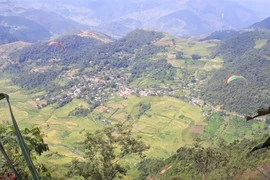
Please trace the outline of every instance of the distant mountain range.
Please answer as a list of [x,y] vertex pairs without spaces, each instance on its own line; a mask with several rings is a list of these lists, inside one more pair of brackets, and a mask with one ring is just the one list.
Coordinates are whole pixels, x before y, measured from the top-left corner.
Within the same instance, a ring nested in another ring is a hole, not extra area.
[[0,40],[0,44],[3,44],[12,42],[20,40],[22,41],[31,42],[35,42],[35,41],[47,39],[53,35],[48,31],[48,30],[38,23],[34,21],[22,17],[14,16],[0,16],[0,35],[1,39]]
[[21,0],[14,3],[16,1],[5,1],[0,3],[0,15],[11,16],[19,16],[35,22],[47,29],[51,34],[59,34],[81,29],[90,29],[99,31],[109,35],[115,38],[121,38],[129,32],[137,28],[147,28],[166,32],[178,36],[188,36],[205,34],[220,30],[229,29],[234,29],[247,27],[261,19],[256,12],[245,8],[239,4],[228,0],[221,1],[213,0],[141,0],[137,1],[133,0],[81,0],[73,1],[69,0],[63,1],[57,0],[53,1],[37,0]]
[[266,18],[261,21],[257,22],[253,24],[247,28],[236,30],[231,29],[225,30],[216,31],[201,39],[202,41],[207,40],[213,39],[222,40],[228,39],[236,36],[244,32],[252,30],[269,30],[270,28],[270,17]]
[[21,41],[31,42],[48,39],[53,35],[65,33],[76,30],[80,30],[89,29],[88,25],[81,24],[73,20],[65,18],[57,13],[46,8],[37,8],[39,9],[34,8],[27,3],[23,3],[20,1],[17,3],[7,1],[5,2],[0,2],[0,36],[5,38],[5,40],[1,39],[0,44],[2,44],[5,42],[12,42],[16,40],[23,40]]

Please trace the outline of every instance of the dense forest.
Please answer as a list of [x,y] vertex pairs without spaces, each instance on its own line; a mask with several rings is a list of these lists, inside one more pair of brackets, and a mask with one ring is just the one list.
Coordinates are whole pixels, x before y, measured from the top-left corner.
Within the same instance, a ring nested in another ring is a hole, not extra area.
[[[223,109],[238,112],[243,114],[246,113],[251,113],[253,109],[264,107],[268,107],[270,103],[269,94],[270,83],[269,74],[270,63],[269,59],[270,41],[269,42],[270,34],[266,31],[252,31],[243,33],[235,37],[222,41],[220,45],[214,50],[213,56],[221,56],[224,60],[224,64],[221,70],[217,71],[213,77],[202,87],[201,95],[205,101],[213,104],[222,106]],[[236,80],[228,84],[225,83],[226,78],[233,74],[240,74],[247,79],[247,83],[244,81]]]

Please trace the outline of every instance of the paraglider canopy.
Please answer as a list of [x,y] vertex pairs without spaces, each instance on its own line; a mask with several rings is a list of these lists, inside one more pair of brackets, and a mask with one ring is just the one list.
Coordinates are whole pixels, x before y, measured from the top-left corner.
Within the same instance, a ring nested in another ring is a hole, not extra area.
[[234,75],[230,75],[230,76],[226,78],[226,84],[228,84],[234,80],[239,79],[244,79],[247,85],[247,79],[241,75],[239,74],[232,74]]
[[49,46],[56,45],[60,46],[64,52],[65,50],[65,46],[59,42],[51,42],[50,41]]

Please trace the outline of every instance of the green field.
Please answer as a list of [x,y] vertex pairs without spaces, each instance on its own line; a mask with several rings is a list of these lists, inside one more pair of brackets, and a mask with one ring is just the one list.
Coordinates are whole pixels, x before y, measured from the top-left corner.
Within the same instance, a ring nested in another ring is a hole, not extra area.
[[[166,96],[162,97],[146,97],[140,98],[135,96],[131,96],[126,100],[116,102],[112,101],[105,104],[105,109],[109,109],[111,113],[112,112],[118,111],[112,115],[107,112],[100,113],[104,118],[109,119],[115,122],[120,120],[121,122],[125,120],[128,115],[131,117],[126,123],[130,125],[133,129],[133,135],[141,135],[147,144],[151,144],[151,148],[147,154],[151,157],[164,157],[168,156],[172,152],[173,152],[181,146],[188,143],[192,141],[192,136],[189,132],[190,124],[195,125],[199,125],[204,124],[203,119],[201,115],[201,109],[197,107],[185,102],[178,99]],[[144,103],[151,104],[151,108],[142,115],[137,120],[136,115],[139,113],[138,106],[139,103]]]
[[[79,106],[88,107],[88,104],[83,100],[79,99],[75,99],[70,103],[61,108],[56,109],[51,105],[39,110],[33,105],[35,101],[30,101],[30,97],[17,91],[9,94],[11,98],[17,101],[11,101],[13,111],[21,129],[27,127],[40,127],[44,135],[45,140],[50,146],[50,152],[56,152],[63,156],[56,159],[47,159],[53,165],[64,164],[71,161],[73,157],[81,158],[68,149],[61,146],[62,145],[68,146],[83,155],[83,150],[78,143],[84,141],[84,132],[88,131],[92,132],[100,128],[105,125],[102,121],[104,118],[110,120],[113,124],[126,121],[126,125],[131,127],[134,135],[141,135],[146,144],[150,144],[151,148],[147,153],[147,157],[167,157],[181,146],[191,143],[193,135],[188,130],[194,125],[201,125],[205,124],[201,115],[201,109],[188,103],[175,98],[166,96],[162,97],[145,97],[129,96],[128,99],[114,98],[109,101],[101,107],[96,108],[92,114],[86,117],[79,117],[69,116],[69,112]],[[7,121],[11,122],[6,103],[2,100],[0,108],[1,117],[0,122]],[[151,108],[145,112],[138,119],[137,117],[139,112],[138,103],[146,103],[151,104]],[[99,120],[91,117],[97,117],[98,114]],[[127,120],[128,114],[131,118]],[[42,155],[41,159],[44,159]]]
[[264,46],[266,45],[268,40],[266,39],[259,39],[261,40],[257,40],[255,43],[255,47],[253,48],[257,49],[260,49]]
[[[79,106],[88,107],[87,103],[80,99],[76,99],[62,108],[56,109],[51,105],[39,110],[33,106],[32,102],[26,100],[26,96],[17,91],[17,101],[12,101],[12,106],[15,116],[19,123],[20,128],[37,126],[40,127],[45,136],[45,140],[49,145],[50,151],[43,154],[38,161],[48,162],[51,167],[61,166],[69,162],[74,158],[78,158],[83,160],[83,158],[72,152],[71,149],[83,155],[85,150],[77,143],[84,141],[84,134],[86,131],[91,132],[101,128],[105,125],[102,121],[104,119],[110,120],[113,124],[121,122],[125,122],[127,126],[131,127],[134,136],[141,135],[145,143],[152,146],[146,153],[147,157],[165,158],[170,156],[180,147],[186,145],[192,145],[194,138],[201,136],[200,131],[197,133],[190,130],[196,126],[205,127],[205,132],[203,136],[212,137],[212,141],[217,138],[221,137],[231,142],[236,139],[243,138],[247,138],[251,139],[265,126],[262,121],[245,124],[243,118],[235,118],[228,116],[222,117],[217,114],[212,115],[206,120],[202,115],[202,109],[189,103],[176,98],[166,96],[160,97],[156,96],[152,97],[148,96],[144,97],[130,96],[126,99],[118,98],[114,98],[110,100],[102,106],[96,108],[90,116],[86,117],[80,117],[68,116],[69,112]],[[1,117],[1,121],[10,121],[9,113],[6,105],[2,100],[0,109]],[[127,164],[131,167],[135,167],[135,165],[140,160],[131,156],[123,159],[123,163]],[[138,118],[139,108],[139,104],[150,104],[151,108],[146,111]],[[136,175],[136,171],[131,170],[128,175],[132,177]],[[53,155],[48,158],[47,156],[55,153],[60,154],[57,156]]]

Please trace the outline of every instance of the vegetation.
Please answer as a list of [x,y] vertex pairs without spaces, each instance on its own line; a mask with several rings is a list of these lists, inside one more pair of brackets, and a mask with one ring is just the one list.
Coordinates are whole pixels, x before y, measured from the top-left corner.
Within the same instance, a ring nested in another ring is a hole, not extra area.
[[[258,169],[261,163],[269,163],[269,151],[263,151],[254,153],[254,151],[264,148],[269,147],[269,138],[264,142],[255,147],[251,151],[246,147],[250,147],[255,142],[245,139],[241,141],[235,140],[229,144],[223,139],[218,139],[218,144],[212,143],[210,147],[204,147],[201,145],[202,139],[197,138],[192,147],[182,147],[175,152],[177,153],[166,159],[148,159],[141,163],[138,169],[141,171],[139,179],[144,179],[152,177],[163,179],[173,178],[184,179],[232,179],[238,176],[245,177],[245,173],[247,172],[248,178],[269,178],[265,173]],[[248,117],[247,120],[260,116],[270,114],[270,106],[269,109],[258,109],[258,115],[253,117]],[[259,174],[251,173],[258,170]],[[165,167],[169,167],[162,170],[160,170]]]
[[0,44],[4,44],[13,42],[17,41],[17,38],[13,35],[9,33],[6,27],[2,26],[0,26],[0,32],[1,30],[0,36],[0,40],[1,38]]
[[[1,167],[3,172],[5,172],[8,164],[18,179],[22,178],[23,179],[29,179],[29,176],[23,165],[22,157],[24,158],[31,174],[33,179],[38,180],[39,176],[37,171],[34,165],[30,156],[30,153],[36,152],[39,156],[45,151],[49,150],[48,145],[43,142],[42,136],[38,128],[35,128],[31,130],[27,129],[24,130],[25,137],[23,138],[20,131],[12,111],[8,95],[1,93],[0,95],[0,99],[6,99],[8,104],[13,125],[12,130],[11,127],[7,127],[1,126],[1,136],[2,142],[0,143],[1,151],[5,159],[7,164],[5,164]],[[19,174],[13,165],[18,163]],[[48,171],[43,164],[40,165],[44,168],[40,169],[45,172]],[[45,176],[50,178],[51,176],[50,174],[46,173]],[[8,155],[4,149],[8,149],[10,154]],[[25,138],[28,143],[27,147],[24,139]],[[21,149],[21,153],[18,152],[19,147]],[[17,141],[13,140],[16,135]],[[16,159],[12,163],[11,159]]]
[[193,54],[192,57],[193,60],[197,60],[201,58],[201,56],[197,54]]
[[[176,71],[175,68],[168,64],[164,58],[153,61],[148,59],[154,56],[159,52],[166,51],[164,47],[152,44],[163,37],[162,33],[151,31],[135,30],[122,39],[109,43],[105,43],[94,38],[87,38],[76,35],[69,35],[56,40],[65,44],[66,51],[61,52],[60,47],[52,47],[43,42],[29,46],[11,54],[11,57],[20,63],[8,64],[5,68],[5,72],[14,74],[15,73],[21,74],[11,80],[13,83],[25,89],[37,91],[45,90],[47,95],[39,99],[46,99],[47,105],[58,102],[58,107],[62,107],[76,97],[82,98],[86,100],[92,105],[92,109],[103,103],[110,98],[112,93],[127,86],[127,84],[131,83],[139,79],[148,76],[158,82],[172,81]],[[61,78],[67,78],[65,83],[57,83],[54,79]],[[71,71],[77,72],[70,76]],[[64,89],[67,91],[62,91]]]
[[180,59],[178,60],[183,59],[183,52],[179,51],[178,51],[176,55],[176,59]]
[[[1,59],[1,75],[0,84],[4,91],[11,93],[15,112],[21,127],[27,127],[26,133],[38,133],[37,126],[45,133],[44,140],[50,146],[50,150],[33,160],[35,165],[41,162],[47,166],[36,166],[40,176],[42,168],[45,177],[57,179],[113,179],[123,178],[192,179],[220,179],[245,178],[247,173],[252,173],[252,177],[260,178],[262,174],[258,171],[266,172],[260,167],[269,163],[267,156],[259,157],[261,151],[255,152],[246,158],[246,153],[251,151],[245,147],[254,147],[261,139],[252,140],[256,135],[269,130],[269,118],[264,121],[244,121],[244,117],[237,113],[252,112],[252,107],[269,105],[267,97],[269,93],[267,81],[268,53],[269,45],[268,32],[246,32],[221,42],[215,41],[198,41],[175,38],[167,34],[144,30],[135,30],[122,39],[114,40],[96,33],[91,36],[69,35],[58,38],[66,47],[66,52],[57,46],[49,47],[47,42],[39,42],[14,51]],[[241,73],[248,81],[248,85],[236,80],[225,86],[226,76],[234,73]],[[0,121],[3,121],[6,114],[4,110],[7,104],[2,103],[0,107]],[[138,157],[144,153],[144,161]],[[251,88],[257,88],[259,95]],[[258,67],[261,63],[265,67]],[[218,105],[224,105],[221,109]],[[215,51],[211,54],[213,47]]]
[[232,30],[223,30],[219,31],[216,31],[212,33],[206,37],[201,40],[203,41],[216,39],[217,40],[223,40],[227,39],[232,38],[240,34],[241,33],[240,31]]
[[[262,39],[269,39],[270,35],[269,32],[252,31],[243,33],[234,38],[229,39],[222,42],[213,55],[216,56],[221,56],[224,60],[224,64],[223,68],[215,73],[215,74],[202,89],[201,94],[202,98],[214,105],[222,105],[222,109],[237,112],[243,114],[251,113],[253,109],[260,107],[267,107],[270,103],[269,98],[264,98],[269,96],[269,91],[265,90],[270,88],[270,84],[268,70],[270,66],[270,62],[268,59],[268,54],[270,46],[269,40],[265,45],[260,48],[254,48],[256,41]],[[246,84],[238,81],[228,84],[225,83],[225,79],[232,74],[240,74],[246,78],[249,84]]]
[[89,108],[84,108],[81,106],[82,107],[77,107],[69,113],[69,115],[74,116],[83,116],[84,117],[88,115],[91,111],[91,109]]
[[266,18],[263,20],[259,22],[255,23],[254,24],[250,26],[250,28],[261,29],[268,29],[269,31],[270,27],[270,17],[269,17],[267,18]]
[[[213,146],[209,147],[204,147],[200,145],[200,140],[195,143],[193,147],[187,147],[189,146],[179,148],[175,154],[165,160],[159,159],[146,160],[140,164],[139,169],[142,173],[138,179],[143,179],[151,177],[161,179],[174,179],[172,178],[185,179],[232,179],[238,176],[242,179],[246,177],[254,179],[259,179],[264,178],[266,171],[262,172],[259,171],[261,162],[262,164],[269,163],[269,151],[258,152],[253,154],[248,154],[248,147],[255,143],[249,140],[238,141],[228,144],[224,144],[221,138],[220,143],[217,147]],[[163,168],[169,167],[170,166],[172,167],[163,174],[161,172]]]
[[[17,179],[18,178],[25,179],[30,179],[31,175],[29,171],[26,167],[25,159],[24,158],[21,151],[20,152],[20,147],[17,142],[14,127],[10,125],[1,125],[0,128],[1,137],[3,146],[8,156],[12,161],[12,165],[14,165],[14,169],[11,170],[16,174]],[[44,152],[49,150],[48,145],[44,143],[43,138],[43,136],[40,131],[39,128],[35,128],[31,129],[26,129],[22,131],[21,131],[27,145],[27,150],[28,150],[31,157],[34,161],[35,166],[37,170],[38,176],[41,179],[54,179],[52,176],[51,172],[45,164],[36,162],[36,156],[39,156]],[[2,172],[10,172],[9,166],[11,166],[8,164],[2,159],[0,170]]]
[[111,180],[116,178],[116,177],[120,178],[124,175],[126,175],[127,167],[125,167],[121,164],[121,160],[127,156],[134,154],[138,155],[142,158],[144,158],[143,152],[150,148],[142,142],[140,137],[135,138],[131,136],[131,130],[121,124],[114,127],[108,127],[101,131],[96,131],[94,134],[90,133],[86,133],[86,138],[83,144],[86,150],[86,161],[80,162],[77,160],[73,160],[71,166],[69,166],[69,170],[68,174],[71,178],[72,176],[77,175],[84,177],[86,179],[90,179]]

